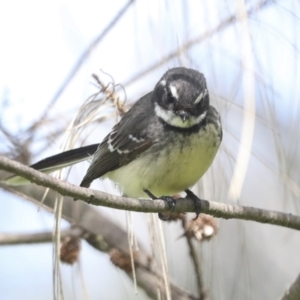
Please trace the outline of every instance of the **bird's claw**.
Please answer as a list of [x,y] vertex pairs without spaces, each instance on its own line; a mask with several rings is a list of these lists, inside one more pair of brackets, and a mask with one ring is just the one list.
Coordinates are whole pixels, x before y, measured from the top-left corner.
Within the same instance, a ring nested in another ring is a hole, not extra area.
[[186,191],[185,189],[186,195],[187,193],[186,198],[187,198],[191,199],[194,203],[194,205],[196,216],[193,220],[196,220],[201,212],[201,201],[191,190],[187,189]]
[[169,219],[171,214],[174,212],[176,204],[176,200],[170,196],[162,196],[158,198],[154,195],[148,190],[145,189],[144,192],[153,200],[155,200],[160,199],[166,201],[169,206],[170,210],[170,214],[167,216],[166,216],[162,213],[158,213],[159,219],[165,221]]

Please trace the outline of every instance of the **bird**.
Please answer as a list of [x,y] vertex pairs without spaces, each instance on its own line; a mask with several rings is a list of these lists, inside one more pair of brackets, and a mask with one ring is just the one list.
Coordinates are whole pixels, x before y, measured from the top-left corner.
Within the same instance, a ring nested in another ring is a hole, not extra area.
[[[211,165],[217,153],[222,140],[222,127],[219,113],[210,103],[209,93],[204,75],[196,70],[183,67],[175,67],[166,71],[157,83],[152,91],[143,96],[128,110],[101,143],[94,144],[66,151],[42,160],[32,165],[32,168],[49,173],[53,171],[92,157],[91,162],[80,184],[81,187],[88,188],[96,178],[108,178],[116,184],[124,197],[161,199],[166,200],[172,211],[175,206],[175,201],[172,196],[185,191],[187,195],[193,199],[196,207],[196,218],[199,214],[201,209],[197,205],[196,197],[190,189],[205,173]],[[166,219],[163,215],[159,214],[160,219]]]

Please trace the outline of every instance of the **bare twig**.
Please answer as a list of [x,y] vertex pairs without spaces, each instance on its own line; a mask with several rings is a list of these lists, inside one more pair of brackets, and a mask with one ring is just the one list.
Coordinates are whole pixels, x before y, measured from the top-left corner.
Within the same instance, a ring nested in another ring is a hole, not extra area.
[[116,86],[113,81],[113,88],[111,89],[110,90],[109,85],[105,85],[96,74],[92,74],[92,76],[99,86],[100,90],[101,93],[105,94],[107,98],[111,100],[116,107],[120,116],[123,116],[126,112],[128,110],[125,106],[125,102],[124,100],[121,104],[118,94],[115,91],[115,86]]
[[[167,212],[169,209],[169,205],[162,200],[141,200],[117,196],[90,189],[79,187],[57,179],[14,161],[0,155],[0,169],[8,171],[23,177],[32,182],[52,189],[60,193],[61,195],[73,197],[94,205],[110,207],[123,210],[128,210],[148,213],[151,212]],[[202,212],[207,214],[226,219],[239,219],[248,220],[275,225],[300,230],[300,216],[274,211],[270,211],[251,207],[232,205],[199,199],[201,202]],[[187,212],[195,212],[195,207],[194,202],[190,199],[182,198],[177,201],[174,213]]]
[[[44,243],[53,241],[53,231],[48,231],[50,232],[33,233],[29,234],[8,234],[0,233],[0,245],[8,245],[29,244]],[[78,227],[72,227],[71,229],[65,230],[61,232],[61,238],[63,238],[67,236],[80,237],[83,235],[84,231],[82,228]]]
[[[207,300],[209,299],[204,285],[201,267],[196,252],[195,248],[192,242],[192,237],[187,234],[183,234],[186,238],[188,245],[190,253],[191,258],[193,263],[196,276],[196,280],[199,298],[201,300]],[[186,217],[182,218],[182,226],[185,231],[186,225]]]

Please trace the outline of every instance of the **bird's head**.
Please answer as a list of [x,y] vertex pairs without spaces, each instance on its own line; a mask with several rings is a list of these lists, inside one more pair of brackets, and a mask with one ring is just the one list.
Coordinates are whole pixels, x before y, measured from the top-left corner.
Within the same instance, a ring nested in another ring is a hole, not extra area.
[[156,115],[166,123],[171,126],[183,128],[190,128],[200,123],[205,118],[209,108],[209,97],[205,79],[203,74],[195,70],[181,67],[168,70],[157,84],[154,90],[153,97]]

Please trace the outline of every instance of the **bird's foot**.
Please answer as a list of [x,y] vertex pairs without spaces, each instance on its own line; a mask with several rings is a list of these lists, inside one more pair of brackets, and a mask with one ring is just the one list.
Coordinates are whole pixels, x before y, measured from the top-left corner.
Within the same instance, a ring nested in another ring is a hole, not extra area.
[[192,220],[196,220],[198,217],[201,211],[201,201],[191,190],[187,189],[186,191],[185,189],[186,194],[186,198],[188,198],[192,200],[193,200],[194,204],[195,211],[196,213],[196,217]]
[[174,211],[176,204],[176,200],[170,196],[162,196],[158,198],[149,191],[150,190],[144,189],[144,192],[153,200],[161,199],[162,200],[166,201],[169,206],[170,210],[170,214],[166,216],[165,214],[159,213],[158,212],[159,219],[164,221],[169,220],[170,216]]

